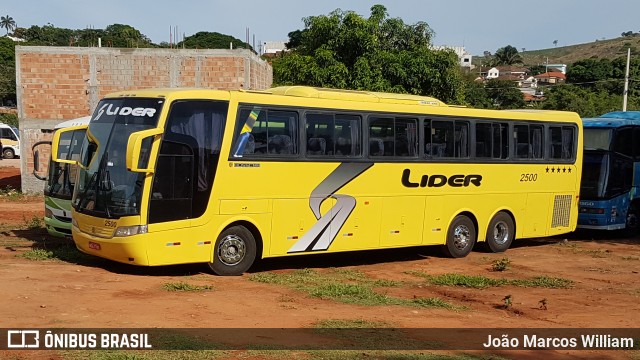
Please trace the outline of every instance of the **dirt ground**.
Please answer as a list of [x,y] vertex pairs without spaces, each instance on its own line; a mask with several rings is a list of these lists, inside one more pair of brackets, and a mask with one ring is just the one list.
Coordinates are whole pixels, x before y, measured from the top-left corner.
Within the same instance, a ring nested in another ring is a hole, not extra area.
[[[42,197],[12,199],[0,197],[0,259],[1,327],[92,328],[310,328],[324,320],[360,320],[385,323],[400,328],[638,328],[640,323],[640,238],[626,238],[620,234],[580,233],[553,239],[517,240],[505,254],[472,253],[464,259],[441,258],[437,248],[417,248],[264,260],[242,277],[217,277],[207,273],[204,266],[192,265],[148,268],[127,266],[95,258],[67,261],[55,260],[35,261],[18,256],[35,248],[61,247],[60,242],[48,237],[42,229],[33,229],[32,219],[43,217]],[[271,273],[284,274],[306,268],[329,274],[336,269],[356,271],[371,279],[399,281],[401,285],[380,290],[390,296],[403,299],[436,297],[466,310],[409,307],[396,305],[364,306],[317,298],[289,286],[251,281],[251,275]],[[434,285],[408,273],[413,271],[431,275],[451,273],[513,279],[523,279],[545,276],[572,280],[571,288],[501,286],[480,289]],[[572,359],[589,358],[640,359],[638,351],[538,351],[493,351],[486,353],[512,358],[536,359],[542,357]],[[162,285],[177,282],[211,286],[213,290],[194,292],[168,292]],[[0,358],[66,358],[64,354],[54,352],[34,353],[5,351]],[[19,168],[0,167],[0,189],[19,183]],[[492,271],[492,261],[508,257],[511,265],[505,272]],[[512,305],[508,309],[503,306],[507,295],[511,295]],[[239,357],[238,352],[222,356],[228,358]],[[73,251],[72,242],[62,244]]]

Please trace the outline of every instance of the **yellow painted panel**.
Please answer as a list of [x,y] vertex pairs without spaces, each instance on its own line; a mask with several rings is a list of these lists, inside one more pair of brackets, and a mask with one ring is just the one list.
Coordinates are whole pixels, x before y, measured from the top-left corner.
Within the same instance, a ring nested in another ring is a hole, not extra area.
[[338,232],[335,240],[329,250],[332,251],[344,251],[360,249],[374,249],[379,247],[379,238],[381,214],[383,198],[379,197],[357,197],[355,208],[344,225]]
[[404,196],[402,197],[390,197],[384,198],[383,204],[380,234],[380,246],[383,247],[418,245],[422,243],[422,233],[424,224],[425,204],[425,196]]
[[223,215],[244,214],[248,214],[265,213],[269,211],[269,201],[266,199],[254,200],[249,199],[245,200],[224,200],[220,201],[220,214]]

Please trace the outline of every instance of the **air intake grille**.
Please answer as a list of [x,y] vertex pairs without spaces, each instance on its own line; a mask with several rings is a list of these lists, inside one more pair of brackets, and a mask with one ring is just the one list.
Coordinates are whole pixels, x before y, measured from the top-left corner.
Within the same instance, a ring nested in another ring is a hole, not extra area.
[[552,228],[561,227],[568,227],[569,225],[570,211],[571,207],[572,195],[556,195],[555,198],[553,211]]

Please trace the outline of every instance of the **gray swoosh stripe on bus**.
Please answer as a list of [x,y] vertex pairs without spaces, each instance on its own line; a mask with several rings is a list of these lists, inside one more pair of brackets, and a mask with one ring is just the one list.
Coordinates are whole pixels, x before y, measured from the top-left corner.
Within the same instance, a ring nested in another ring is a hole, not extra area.
[[[373,165],[373,163],[342,163],[312,191],[309,201],[310,208],[318,221],[289,249],[288,253],[312,251],[320,251],[327,250],[354,209],[356,205],[356,200],[352,196],[334,193],[361,174]],[[336,204],[322,217],[320,209],[322,202],[328,198],[332,198],[336,199]]]

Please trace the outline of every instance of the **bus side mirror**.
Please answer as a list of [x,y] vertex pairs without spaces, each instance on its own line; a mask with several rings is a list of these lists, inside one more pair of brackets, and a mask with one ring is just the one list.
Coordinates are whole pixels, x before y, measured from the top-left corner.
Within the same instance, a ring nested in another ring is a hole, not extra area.
[[38,173],[40,172],[39,165],[39,150],[36,150],[37,147],[41,145],[51,145],[51,141],[39,141],[41,142],[36,142],[32,147],[34,166],[33,175],[39,180],[47,181],[47,176],[40,176]]
[[[51,156],[52,161],[58,163],[64,163],[73,165],[77,165],[80,163],[76,160],[73,160],[64,158],[60,158],[60,146],[61,140],[65,142],[64,146],[70,146],[71,138],[75,130],[86,129],[86,126],[74,126],[66,128],[55,130],[52,141]],[[66,155],[67,151],[64,152]]]
[[[149,160],[149,157],[154,140],[162,134],[163,130],[164,129],[156,128],[136,132],[131,134],[127,143],[126,158],[126,166],[129,171],[144,173],[153,173],[155,169]],[[142,155],[143,147],[143,142],[145,142],[144,146],[145,156]],[[141,160],[143,160],[143,164],[140,164]]]

